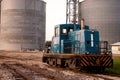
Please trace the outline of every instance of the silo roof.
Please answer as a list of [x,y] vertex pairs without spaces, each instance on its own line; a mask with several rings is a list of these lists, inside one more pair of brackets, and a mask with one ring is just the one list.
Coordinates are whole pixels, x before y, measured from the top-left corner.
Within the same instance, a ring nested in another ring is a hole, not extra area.
[[120,46],[120,42],[116,42],[118,43],[110,44],[113,46]]

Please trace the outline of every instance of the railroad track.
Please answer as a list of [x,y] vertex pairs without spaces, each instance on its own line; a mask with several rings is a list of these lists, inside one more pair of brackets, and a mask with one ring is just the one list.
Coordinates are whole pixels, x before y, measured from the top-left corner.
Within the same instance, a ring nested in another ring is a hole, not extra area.
[[[49,67],[47,68],[52,68],[57,70],[60,71],[68,71],[66,70],[71,71],[73,71],[71,72],[82,74],[87,76],[91,76],[99,79],[99,78],[103,80],[114,80],[111,78],[106,77],[102,76],[99,75],[105,75],[105,73],[101,74],[97,74],[93,72],[89,72],[81,71],[77,69],[63,68],[59,67],[51,66],[47,64],[45,66]],[[111,75],[107,75],[112,77],[114,76]],[[120,76],[116,76],[116,77],[120,77]],[[117,80],[118,80],[118,79],[117,78]]]
[[25,58],[13,57],[6,56],[0,55],[0,59],[9,59],[22,60],[29,60],[40,61],[40,58],[42,57],[32,58],[26,58],[28,57]]
[[[25,60],[27,59],[23,59],[11,57],[2,56],[4,57],[0,57],[1,59],[5,59],[4,63],[3,61],[4,64],[2,64],[6,69],[7,67],[7,70],[11,72],[16,80],[42,80],[40,79],[45,80],[77,80],[79,79],[74,77],[74,76],[72,77],[64,75],[63,72],[60,71],[65,71],[65,73],[68,69],[68,71],[72,71],[73,73],[77,73],[82,74],[85,78],[82,79],[83,80],[88,76],[90,76],[94,77],[95,80],[96,80],[100,78],[104,80],[112,80],[112,79],[105,77],[100,76],[93,73],[82,72],[78,70],[72,70],[68,68],[62,68],[46,65],[48,64],[43,64],[47,67],[39,67],[35,64],[36,65],[29,65],[29,66],[25,64],[21,63],[17,63],[19,62],[16,60],[20,60],[24,62],[24,60]],[[29,59],[32,60],[34,61],[34,59]],[[49,70],[46,69],[50,68],[49,69]],[[28,58],[27,60],[29,60]],[[52,68],[52,72],[51,70]],[[81,80],[81,76],[80,78]],[[6,60],[7,59],[9,60]],[[42,79],[43,78],[45,79]],[[73,79],[70,79],[71,78]]]
[[13,64],[9,63],[11,64],[6,63],[2,64],[3,67],[8,69],[14,76],[16,80],[42,80],[40,79],[49,80],[62,80],[62,79],[58,77],[53,75],[54,74],[50,74],[41,69],[38,69],[32,66],[30,66],[16,62],[12,63]]

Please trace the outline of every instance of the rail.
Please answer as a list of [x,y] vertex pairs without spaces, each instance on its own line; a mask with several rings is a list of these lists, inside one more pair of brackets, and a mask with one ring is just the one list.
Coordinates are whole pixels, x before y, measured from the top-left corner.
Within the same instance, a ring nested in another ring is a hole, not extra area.
[[[3,65],[9,69],[13,70],[15,73],[20,75],[23,79],[28,80],[33,80],[33,76],[32,78],[29,74],[28,76],[28,73],[23,72],[20,68],[18,70],[18,67],[21,67],[32,72],[39,74],[41,77],[41,75],[46,78],[54,80],[62,80],[62,79],[51,74],[50,74],[39,68],[39,69],[32,66],[27,66],[29,65],[22,64],[18,62],[14,62],[11,64],[7,63],[3,63]],[[17,66],[17,68],[15,67],[13,66]]]

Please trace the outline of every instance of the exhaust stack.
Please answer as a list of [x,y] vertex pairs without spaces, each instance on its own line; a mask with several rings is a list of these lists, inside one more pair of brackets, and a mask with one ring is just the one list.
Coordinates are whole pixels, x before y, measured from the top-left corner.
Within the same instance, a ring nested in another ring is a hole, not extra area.
[[85,23],[84,19],[81,19],[81,30],[84,30],[84,25]]

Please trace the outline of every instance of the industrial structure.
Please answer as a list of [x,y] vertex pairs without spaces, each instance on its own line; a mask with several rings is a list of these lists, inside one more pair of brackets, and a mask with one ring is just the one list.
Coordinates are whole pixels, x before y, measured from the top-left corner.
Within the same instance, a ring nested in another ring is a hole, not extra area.
[[42,50],[44,49],[45,41],[45,35],[46,13],[46,3],[44,1],[40,0],[2,0],[1,3],[1,17],[0,36],[0,50],[16,50],[14,51],[23,50],[33,50],[37,49],[38,50]]
[[120,54],[120,42],[116,42],[118,43],[115,43],[111,45],[111,49],[113,54]]
[[66,0],[66,23],[73,23],[74,24],[78,23],[78,12],[79,8],[78,10],[79,6],[79,0]]
[[81,19],[84,18],[85,22],[85,24],[90,26],[91,29],[95,29],[99,30],[100,34],[100,40],[103,41],[107,41],[111,44],[115,43],[116,42],[120,42],[120,0],[84,0],[84,1],[79,3],[79,23]]

